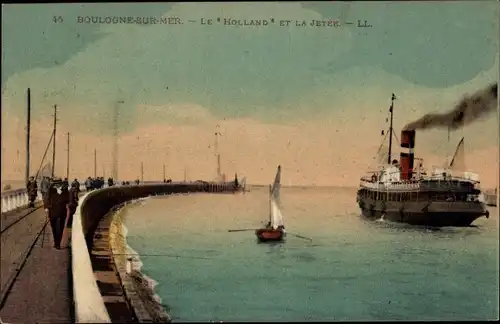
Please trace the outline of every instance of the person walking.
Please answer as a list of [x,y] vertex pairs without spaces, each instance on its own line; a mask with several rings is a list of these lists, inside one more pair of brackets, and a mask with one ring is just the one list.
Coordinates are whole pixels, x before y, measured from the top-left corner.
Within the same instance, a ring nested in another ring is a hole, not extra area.
[[65,186],[68,190],[69,188],[69,183],[67,178],[64,178],[63,183],[62,181],[64,187]]
[[68,188],[64,182],[61,188],[59,196],[59,200],[57,208],[59,232],[59,239],[58,244],[59,248],[66,248],[68,245],[68,234],[66,229],[69,216],[69,208],[68,206],[70,201],[70,197]]
[[54,242],[53,247],[60,250],[60,242],[62,235],[63,228],[62,228],[60,219],[63,217],[66,207],[63,203],[65,199],[60,199],[62,198],[55,186],[51,183],[47,194],[44,200],[44,208],[50,223]]
[[34,203],[36,199],[38,191],[38,186],[34,178],[35,177],[30,177],[28,182],[27,185],[27,189],[29,202],[28,206],[29,208],[33,208],[35,207]]
[[91,191],[92,189],[92,181],[91,177],[88,177],[85,181],[85,186],[87,191]]
[[78,192],[80,192],[80,184],[77,179],[78,178],[75,178],[71,185],[71,187],[75,187],[74,186],[76,187]]
[[75,212],[79,202],[79,196],[78,198],[79,191],[77,186],[73,184],[68,193],[68,219],[67,228],[71,228],[73,216]]

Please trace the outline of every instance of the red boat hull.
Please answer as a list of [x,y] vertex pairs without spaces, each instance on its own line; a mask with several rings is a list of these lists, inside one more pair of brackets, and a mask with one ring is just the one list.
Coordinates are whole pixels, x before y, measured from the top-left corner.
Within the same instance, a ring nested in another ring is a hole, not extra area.
[[257,237],[260,242],[274,242],[283,241],[285,234],[282,230],[276,229],[263,228],[261,229],[256,229],[255,233]]

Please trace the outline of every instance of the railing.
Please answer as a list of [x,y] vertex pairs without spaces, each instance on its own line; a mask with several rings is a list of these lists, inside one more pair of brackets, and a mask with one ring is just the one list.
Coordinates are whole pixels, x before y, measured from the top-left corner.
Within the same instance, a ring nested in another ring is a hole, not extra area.
[[[407,190],[418,189],[419,185],[418,181],[457,182],[468,182],[478,187],[480,182],[475,174],[468,172],[462,172],[446,170],[445,171],[446,176],[441,173],[435,173],[431,175],[422,174],[416,178],[408,180],[392,181],[380,181],[379,171],[371,171],[366,173],[370,176],[363,176],[360,180],[360,187],[379,189],[402,189]],[[400,172],[385,173],[385,175],[390,175]]]
[[360,187],[368,188],[372,189],[389,190],[418,190],[420,187],[420,183],[413,181],[404,181],[387,183],[379,182],[361,178]]
[[[5,213],[28,205],[29,201],[28,196],[26,189],[18,189],[16,190],[11,190],[4,192],[2,192],[1,197],[1,213]],[[37,201],[41,200],[41,195],[42,194],[38,193],[36,200]]]
[[96,282],[82,226],[81,211],[81,207],[85,202],[86,198],[92,193],[87,193],[82,197],[73,217],[72,226],[71,242],[72,258],[72,266],[73,298],[75,310],[76,323],[111,323],[110,318],[105,306],[104,301]]

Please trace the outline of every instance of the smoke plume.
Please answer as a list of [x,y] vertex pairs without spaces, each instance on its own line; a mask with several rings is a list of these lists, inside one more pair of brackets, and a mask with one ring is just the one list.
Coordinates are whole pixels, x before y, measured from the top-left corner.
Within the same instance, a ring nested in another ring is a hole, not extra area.
[[498,83],[494,83],[484,89],[464,98],[456,105],[454,109],[446,113],[440,114],[439,113],[427,114],[420,118],[408,124],[404,128],[404,130],[429,129],[432,128],[447,128],[451,130],[455,130],[471,123],[495,110],[497,106],[498,88]]

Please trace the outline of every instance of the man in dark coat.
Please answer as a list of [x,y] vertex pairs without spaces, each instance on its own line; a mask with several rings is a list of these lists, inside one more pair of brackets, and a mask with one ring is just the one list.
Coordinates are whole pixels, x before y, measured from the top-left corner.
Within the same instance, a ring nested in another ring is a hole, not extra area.
[[69,183],[67,178],[64,178],[63,183],[62,181],[62,185],[68,189],[69,189]]
[[78,195],[79,191],[76,185],[72,185],[68,193],[68,207],[69,215],[67,227],[71,229],[73,215],[75,212],[78,205],[79,199]]
[[68,214],[68,207],[70,200],[69,188],[63,183],[63,185],[61,188],[59,200],[59,204],[62,205],[58,208],[59,212],[59,218],[60,234],[61,236],[59,242],[61,240],[65,226],[66,219]]
[[88,177],[85,182],[85,186],[87,191],[91,191],[92,189],[92,181],[91,177]]
[[[63,231],[63,227],[60,223],[64,224],[64,220],[66,213],[66,206],[65,201],[67,201],[68,194],[66,192],[66,197],[63,198],[59,193],[52,183],[44,201],[44,207],[49,219],[52,231],[54,243],[54,248],[60,249],[60,243],[62,236]],[[63,219],[61,223],[61,218]]]
[[29,201],[29,203],[28,207],[32,207],[31,208],[35,207],[34,203],[36,199],[38,190],[38,187],[34,177],[30,177],[28,182],[27,185],[27,189]]
[[76,178],[75,178],[71,185],[71,187],[74,187],[74,185],[79,193],[80,191],[80,184]]

